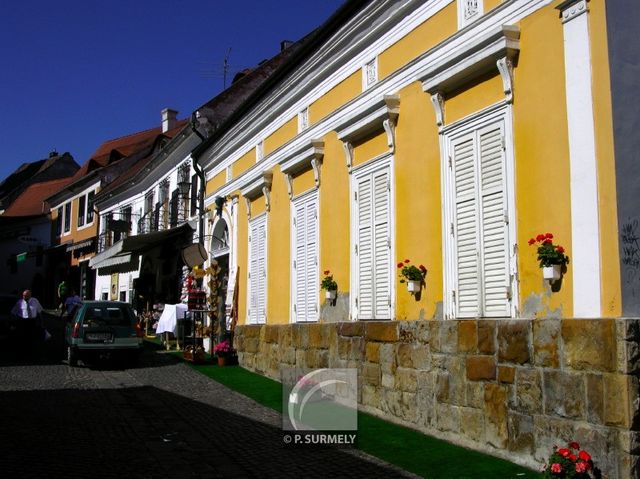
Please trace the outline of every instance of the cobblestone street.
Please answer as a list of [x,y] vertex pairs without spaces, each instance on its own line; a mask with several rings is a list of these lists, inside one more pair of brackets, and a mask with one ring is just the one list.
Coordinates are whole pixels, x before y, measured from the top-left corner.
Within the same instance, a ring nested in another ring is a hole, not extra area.
[[4,478],[79,478],[128,477],[152,478],[335,477],[412,477],[360,452],[323,448],[287,448],[282,445],[281,420],[279,414],[208,379],[166,353],[147,348],[137,368],[130,369],[84,366],[70,368],[62,360],[60,334],[54,334],[54,340],[35,356],[5,350],[0,357],[0,408],[3,417],[0,438],[0,476]]

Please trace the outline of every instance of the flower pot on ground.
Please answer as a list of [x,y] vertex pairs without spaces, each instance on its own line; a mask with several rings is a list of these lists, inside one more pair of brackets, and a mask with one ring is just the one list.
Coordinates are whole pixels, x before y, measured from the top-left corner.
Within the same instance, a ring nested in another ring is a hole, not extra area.
[[217,344],[214,348],[214,354],[216,355],[218,364],[219,366],[223,366],[231,364],[231,360],[235,355],[235,351],[232,347],[229,339],[225,339],[225,340]]
[[337,292],[336,290],[327,290],[326,289],[325,294],[326,299],[332,300],[336,298]]
[[225,356],[217,356],[217,360],[218,366],[226,366],[227,364],[227,359],[229,359]]

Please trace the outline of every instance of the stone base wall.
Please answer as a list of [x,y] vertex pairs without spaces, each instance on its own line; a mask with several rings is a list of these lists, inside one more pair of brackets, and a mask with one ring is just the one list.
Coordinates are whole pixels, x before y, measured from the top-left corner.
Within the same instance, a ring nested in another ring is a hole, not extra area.
[[604,477],[640,478],[640,402],[639,389],[640,363],[640,319],[563,320],[543,319],[539,320],[490,320],[354,322],[280,325],[249,325],[236,327],[235,342],[241,366],[279,380],[281,366],[307,368],[357,368],[359,376],[359,403],[362,410],[458,444],[495,455],[537,469],[549,456],[553,447],[575,439],[592,454]]

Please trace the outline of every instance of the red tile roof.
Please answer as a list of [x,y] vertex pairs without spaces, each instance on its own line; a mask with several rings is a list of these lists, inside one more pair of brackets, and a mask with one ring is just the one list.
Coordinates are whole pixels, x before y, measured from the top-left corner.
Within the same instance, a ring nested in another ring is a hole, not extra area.
[[57,192],[72,182],[73,177],[59,179],[43,182],[35,183],[26,188],[5,211],[2,216],[12,217],[21,216],[28,216],[45,214],[49,212],[49,206],[44,203],[44,200]]

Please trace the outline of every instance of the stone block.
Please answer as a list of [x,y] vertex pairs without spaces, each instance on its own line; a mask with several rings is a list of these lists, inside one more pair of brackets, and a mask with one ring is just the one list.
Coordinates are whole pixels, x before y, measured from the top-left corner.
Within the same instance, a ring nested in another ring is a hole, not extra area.
[[292,345],[292,333],[291,328],[292,327],[288,326],[286,327],[280,328],[278,342],[280,347],[291,347]]
[[460,429],[460,411],[458,407],[446,404],[436,404],[437,426],[438,430],[446,432],[459,433]]
[[522,454],[531,455],[534,449],[534,433],[533,420],[532,416],[515,413],[510,413],[508,416],[508,430],[509,434],[508,447],[509,451],[521,453]]
[[486,383],[484,389],[485,442],[499,449],[506,449],[508,440],[507,410],[507,388],[498,384]]
[[481,409],[466,407],[460,407],[460,419],[461,433],[466,437],[477,442],[482,442],[484,435],[484,415]]
[[402,393],[399,391],[391,389],[386,389],[382,391],[381,402],[381,409],[387,412],[396,417],[401,417],[403,408],[402,403]]
[[498,366],[498,381],[502,383],[508,384],[512,384],[515,379],[515,368],[510,366]]
[[380,396],[378,388],[370,385],[362,385],[362,398],[361,400],[363,405],[375,408],[376,409],[380,409]]
[[481,354],[494,354],[496,351],[496,321],[488,320],[478,320],[478,352]]
[[381,378],[381,384],[383,388],[390,389],[394,389],[395,387],[396,380],[395,379],[395,375],[386,373],[383,372]]
[[379,386],[381,382],[381,373],[380,366],[377,364],[367,362],[363,364],[362,373],[362,377],[363,385],[375,386]]
[[308,324],[308,339],[309,337],[308,347],[313,348],[323,348],[327,346],[323,338],[323,329],[321,324],[316,323],[314,324]]
[[590,423],[599,424],[604,424],[604,386],[602,374],[586,374],[587,413],[587,419]]
[[559,341],[561,334],[561,321],[553,319],[537,319],[533,321],[533,336],[534,364],[539,367],[559,368],[560,364],[559,349]]
[[440,325],[440,330],[439,334],[440,338],[440,352],[452,354],[457,352],[458,340],[458,331],[461,320],[451,320],[449,321],[440,321],[436,322]]
[[576,374],[558,370],[545,370],[544,375],[544,410],[546,414],[575,419],[586,419],[586,396],[584,375]]
[[397,342],[399,337],[398,332],[398,324],[394,321],[387,321],[383,322],[375,322],[357,323],[360,324],[366,324],[365,331],[367,341],[393,342]]
[[412,355],[413,349],[413,345],[406,343],[399,343],[397,349],[397,363],[399,367],[409,368],[413,367]]
[[403,343],[413,343],[416,341],[417,325],[417,321],[398,321],[398,333],[399,341]]
[[435,390],[435,395],[437,402],[441,403],[445,403],[449,402],[449,381],[450,375],[445,372],[437,373],[436,379]]
[[402,410],[402,418],[406,421],[411,423],[415,423],[418,416],[417,399],[417,394],[413,392],[409,392],[403,391],[401,396],[403,409]]
[[617,320],[616,326],[619,330],[617,342],[618,347],[617,362],[617,371],[624,374],[640,374],[640,320],[630,319]]
[[296,357],[296,351],[294,348],[290,347],[286,347],[281,349],[282,353],[281,354],[281,361],[286,364],[291,365],[295,365]]
[[454,356],[448,356],[446,362],[446,367],[449,374],[449,403],[462,406],[465,401],[465,386],[466,382],[465,375],[465,364],[464,357]]
[[630,392],[630,376],[617,374],[603,374],[604,414],[605,425],[624,427],[629,427],[631,423],[629,398]]
[[498,330],[498,354],[499,362],[522,364],[527,364],[530,360],[530,321],[523,320],[499,321]]
[[431,368],[431,357],[429,353],[428,345],[418,344],[413,347],[412,353],[412,363],[414,368],[418,370],[427,370]]
[[496,377],[496,367],[495,358],[492,356],[468,356],[466,359],[466,378],[471,381],[488,380],[494,380]]
[[317,360],[318,368],[328,368],[330,363],[329,356],[329,351],[325,349],[321,349],[323,350],[317,350]]
[[396,344],[388,343],[380,343],[380,363],[382,367],[383,372],[390,374],[395,374],[395,370],[397,369],[396,350],[397,347]]
[[539,371],[535,369],[525,368],[516,368],[516,387],[515,391],[516,401],[515,409],[520,412],[526,414],[539,414],[543,412],[542,395],[542,386],[541,375]]
[[560,446],[563,440],[580,440],[575,437],[574,428],[575,422],[570,420],[542,415],[534,415],[533,417],[535,442],[534,459],[540,463],[546,462],[553,451],[553,446]]
[[366,345],[365,356],[366,360],[372,363],[380,363],[380,343],[374,342],[367,342]]
[[458,343],[457,348],[459,352],[466,353],[475,353],[477,349],[478,341],[477,321],[473,320],[460,321],[458,328]]
[[433,322],[431,319],[426,321],[415,321],[416,325],[416,329],[415,333],[417,342],[424,344],[429,344],[431,336],[430,333],[430,328],[429,323]]
[[339,359],[345,360],[349,358],[350,349],[351,345],[351,338],[347,337],[338,337],[337,346],[337,355]]
[[278,343],[279,336],[279,332],[281,328],[280,326],[270,325],[265,325],[263,328],[263,333],[262,338],[263,342],[268,343]]
[[293,346],[299,349],[305,349],[308,343],[308,330],[305,324],[291,324],[292,338],[292,342]]
[[440,329],[443,321],[435,320],[427,321],[429,342],[430,346],[432,352],[438,353],[442,352],[441,348],[441,344]]
[[484,383],[480,382],[467,382],[465,386],[465,405],[469,407],[476,408],[484,408]]
[[615,319],[567,319],[562,322],[562,337],[564,344],[564,364],[572,369],[581,370],[593,370],[611,372],[616,370],[616,338]]
[[346,336],[350,337],[357,336],[363,336],[365,327],[365,323],[356,321],[351,322],[343,322],[337,324],[337,334],[340,336]]
[[395,384],[396,389],[407,392],[416,392],[417,388],[417,374],[414,369],[404,368],[397,368],[395,378],[396,379]]
[[253,337],[245,337],[245,352],[252,353],[257,353],[259,350],[260,342],[259,338]]

